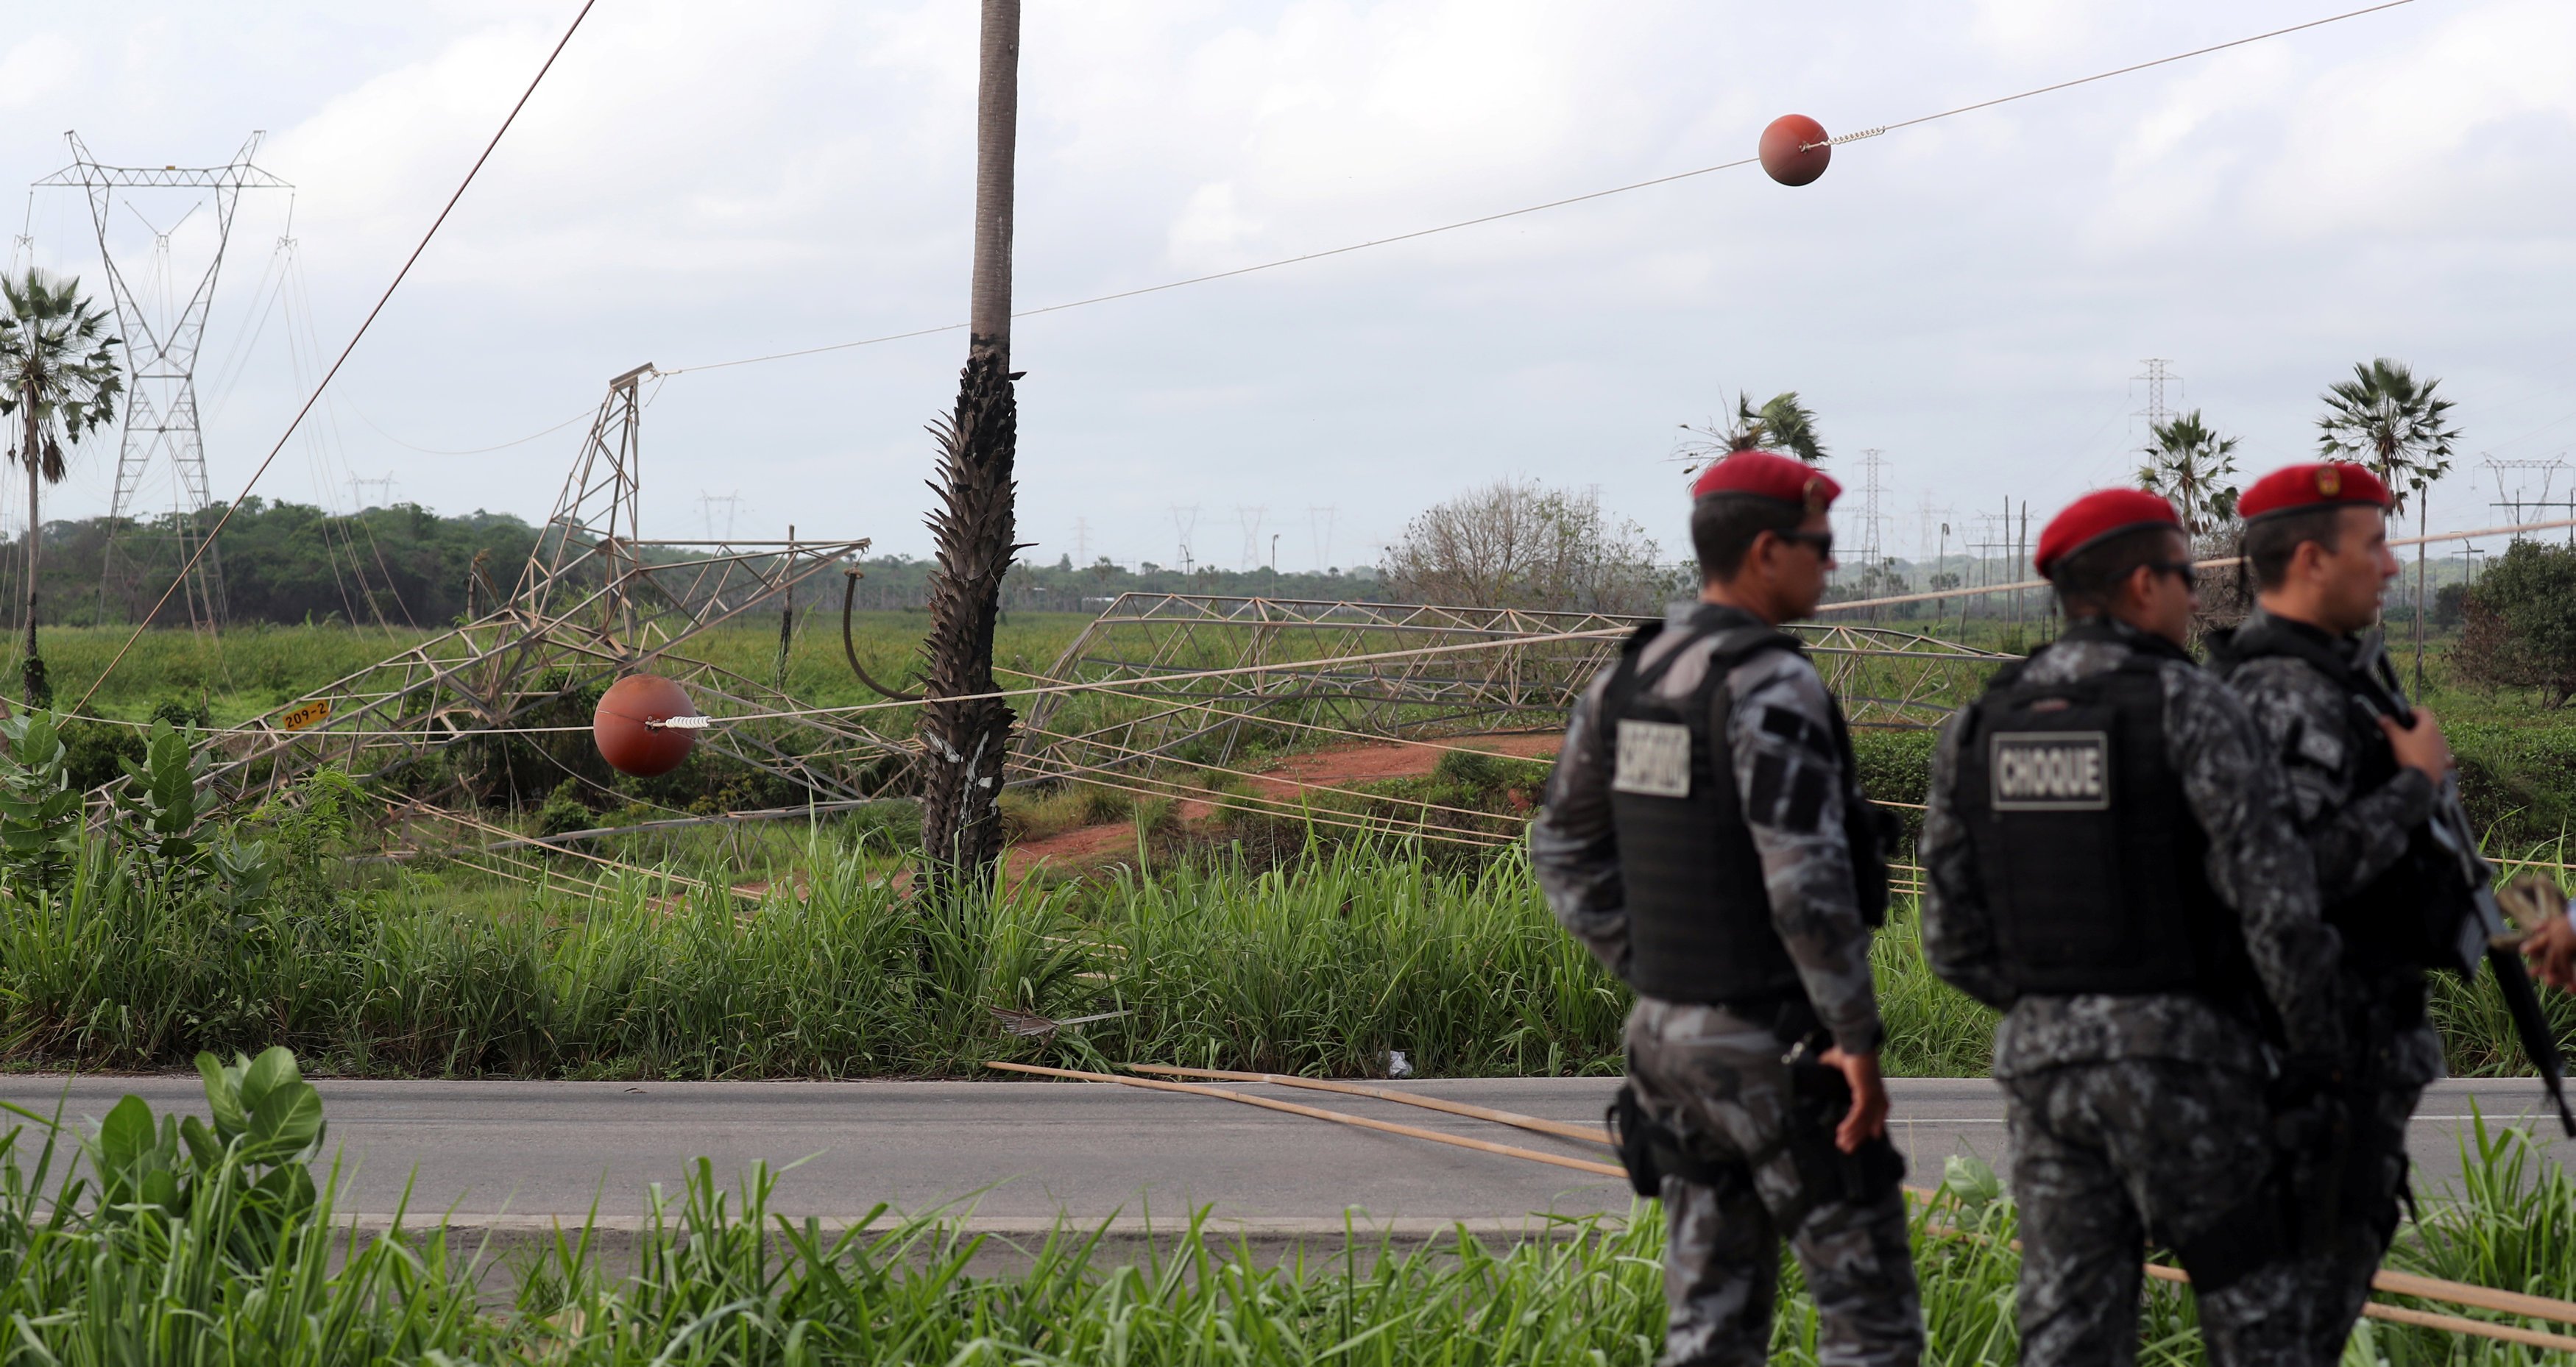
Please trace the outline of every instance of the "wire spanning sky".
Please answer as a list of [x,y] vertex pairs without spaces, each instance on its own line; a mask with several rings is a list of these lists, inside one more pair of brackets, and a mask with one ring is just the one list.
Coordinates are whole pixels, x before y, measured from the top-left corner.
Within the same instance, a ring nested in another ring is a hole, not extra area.
[[[2433,498],[2435,525],[2493,521],[2479,456],[2547,458],[2575,445],[2576,8],[2543,0],[2429,0],[2399,10],[1842,147],[1822,182],[1789,191],[1746,168],[1373,251],[1022,322],[1022,534],[1032,555],[1174,561],[1177,507],[1196,507],[1197,558],[1228,565],[1278,531],[1282,568],[1363,562],[1420,507],[1500,475],[1587,487],[1681,553],[1677,426],[1788,387],[1808,399],[1848,484],[1866,447],[1886,453],[1888,549],[1912,554],[1929,503],[1954,510],[1954,553],[1979,511],[2028,497],[2035,512],[2135,468],[2144,356],[2171,358],[2170,402],[2239,437],[2247,474],[2312,451],[2316,392],[2376,353],[2442,377],[2467,435],[2462,469]],[[1795,110],[1845,132],[2321,16],[2332,3],[2120,8],[2021,0],[1847,7],[1832,24],[1753,4],[1029,2],[1024,50],[1017,295],[1029,308],[1386,235],[1747,155],[1765,121]],[[670,368],[955,322],[964,312],[972,167],[973,6],[959,2],[704,6],[619,0],[598,9],[338,384],[323,450],[273,471],[263,495],[347,504],[353,474],[445,511],[545,513],[582,426],[481,455],[430,455],[519,439],[595,406],[606,378],[649,360]],[[0,42],[0,165],[20,185],[62,166],[69,127],[107,162],[209,164],[264,127],[261,164],[292,181],[302,303],[320,349],[336,351],[571,15],[570,4],[63,7]],[[740,532],[874,535],[883,549],[924,552],[930,420],[952,397],[964,340],[955,333],[670,379],[646,415],[646,531],[698,535],[715,492]],[[236,490],[299,401],[291,329],[258,292],[289,197],[245,197],[208,344],[207,447],[218,496]],[[96,248],[77,192],[48,190],[17,209],[42,264],[97,277]],[[104,512],[114,444],[83,452],[52,513]],[[209,241],[203,212],[172,234],[173,273],[186,277]],[[150,233],[129,219],[118,249],[149,259]],[[1328,550],[1306,510],[1336,508]]]

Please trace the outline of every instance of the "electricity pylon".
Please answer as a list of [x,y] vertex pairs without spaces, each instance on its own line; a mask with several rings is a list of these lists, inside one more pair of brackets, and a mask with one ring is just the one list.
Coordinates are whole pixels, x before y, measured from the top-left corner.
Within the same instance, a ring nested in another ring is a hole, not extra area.
[[[214,167],[123,167],[100,164],[73,131],[65,133],[74,161],[35,185],[84,188],[90,206],[128,360],[129,381],[124,426],[104,557],[102,596],[135,587],[133,581],[148,562],[135,558],[136,540],[174,541],[171,569],[188,562],[203,534],[201,515],[211,502],[193,373],[240,192],[248,188],[293,188],[250,161],[265,134],[254,131],[229,163]],[[202,278],[184,300],[168,285],[170,232],[155,227],[152,271],[140,290],[109,248],[109,221],[120,189],[195,189],[213,192],[216,246]],[[185,585],[184,597],[192,625],[211,626],[223,615],[222,577],[210,546]],[[146,477],[161,464],[168,466],[173,492],[169,535],[137,532],[125,526],[129,518],[148,526],[138,507]]]

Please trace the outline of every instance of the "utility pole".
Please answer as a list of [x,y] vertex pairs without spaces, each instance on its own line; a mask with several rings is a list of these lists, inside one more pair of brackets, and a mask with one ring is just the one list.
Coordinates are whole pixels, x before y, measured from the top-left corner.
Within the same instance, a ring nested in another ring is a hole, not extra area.
[[954,411],[940,432],[940,507],[929,520],[936,547],[930,585],[930,666],[921,723],[924,854],[921,887],[934,895],[990,886],[1003,844],[998,802],[1014,712],[994,693],[993,642],[1002,582],[1015,554],[1016,401],[1010,351],[1015,144],[1021,7],[1018,0],[982,0],[969,350]]

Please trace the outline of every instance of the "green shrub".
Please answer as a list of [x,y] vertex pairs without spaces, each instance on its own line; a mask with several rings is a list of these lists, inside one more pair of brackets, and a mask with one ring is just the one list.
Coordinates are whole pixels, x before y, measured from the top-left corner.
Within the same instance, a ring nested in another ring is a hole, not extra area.
[[2474,826],[2499,848],[2515,852],[2558,841],[2576,822],[2576,726],[2520,727],[2485,724],[2446,725],[2459,765],[2462,799]]
[[577,780],[567,779],[558,785],[536,812],[534,818],[539,835],[548,837],[592,829],[596,826],[595,815],[585,798],[585,789]]
[[1863,792],[1872,799],[1903,805],[1890,808],[1904,822],[1904,837],[1894,856],[1910,862],[1923,825],[1922,805],[1928,801],[1930,772],[1939,734],[1931,730],[1870,729],[1854,730],[1852,737],[1857,775]]
[[144,731],[130,725],[75,719],[60,721],[59,734],[66,748],[65,767],[68,782],[77,791],[88,792],[121,777],[128,762],[140,762],[145,759],[147,747]]

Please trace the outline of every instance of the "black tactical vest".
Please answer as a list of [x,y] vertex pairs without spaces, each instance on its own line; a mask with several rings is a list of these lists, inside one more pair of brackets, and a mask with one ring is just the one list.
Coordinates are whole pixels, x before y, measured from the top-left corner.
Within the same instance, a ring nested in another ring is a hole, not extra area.
[[[2456,861],[2438,847],[2428,822],[2412,833],[2406,854],[2361,889],[2324,907],[2324,918],[2342,937],[2346,963],[2366,977],[2422,969],[2462,970],[2458,946],[2463,919],[2476,914],[2467,885],[2456,875]],[[2213,664],[2227,678],[2252,660],[2280,655],[2298,659],[2322,673],[2346,700],[2339,740],[2355,758],[2353,781],[2355,795],[2375,791],[2397,776],[2400,765],[2376,718],[2380,715],[2404,716],[2407,707],[2392,681],[2368,677],[2353,664],[2350,643],[2336,641],[2320,630],[2265,615],[2213,642]]]
[[[2025,683],[2026,663],[2007,666],[1960,716],[1954,808],[1970,833],[1979,877],[1993,914],[2002,968],[2017,991],[2038,995],[2190,993],[2240,1014],[2260,1014],[2260,997],[2237,918],[2208,885],[2204,865],[2207,843],[2167,755],[2161,663],[2187,657],[2160,642],[2129,640],[2134,653],[2118,667],[2085,678],[2053,683]],[[2064,640],[2110,639],[2110,628],[2084,623],[2067,632]]]
[[[1640,994],[1670,1001],[1726,1004],[1756,1015],[1807,1002],[1801,979],[1774,929],[1761,861],[1746,824],[1725,737],[1726,679],[1734,668],[1764,651],[1801,649],[1796,637],[1750,625],[1699,629],[1649,667],[1638,665],[1644,646],[1661,632],[1657,622],[1631,636],[1605,690],[1601,714],[1614,763],[1612,802],[1632,949],[1630,982]],[[1841,761],[1845,823],[1862,915],[1872,927],[1882,922],[1886,904],[1885,825],[1859,792],[1848,735],[1836,711],[1832,740]],[[1689,696],[1675,703],[1654,695],[1654,684],[1703,636],[1730,632],[1741,638],[1709,654],[1707,676]]]

